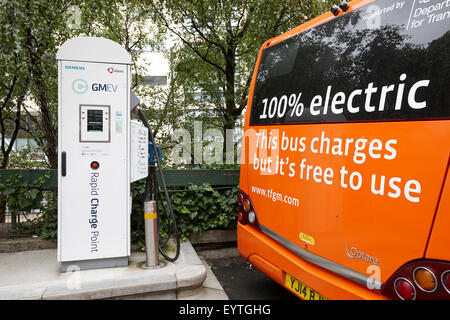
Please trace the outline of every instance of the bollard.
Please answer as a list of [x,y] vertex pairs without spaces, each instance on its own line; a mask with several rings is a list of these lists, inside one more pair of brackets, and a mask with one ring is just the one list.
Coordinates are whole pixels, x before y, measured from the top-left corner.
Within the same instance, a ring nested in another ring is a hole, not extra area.
[[157,267],[159,264],[158,241],[157,226],[157,222],[156,201],[145,201],[144,204],[145,236],[146,258],[146,267],[150,268]]

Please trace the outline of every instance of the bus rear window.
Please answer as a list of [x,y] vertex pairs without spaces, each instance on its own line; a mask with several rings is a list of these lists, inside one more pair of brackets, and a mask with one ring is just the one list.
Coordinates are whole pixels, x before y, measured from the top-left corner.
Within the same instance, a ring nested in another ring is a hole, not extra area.
[[264,49],[258,69],[252,102],[250,125],[279,124],[322,123],[355,121],[412,120],[450,118],[450,67],[448,63],[450,52],[450,7],[441,1],[431,0],[426,4],[410,1],[380,0],[344,15],[324,24],[296,35],[282,42]]

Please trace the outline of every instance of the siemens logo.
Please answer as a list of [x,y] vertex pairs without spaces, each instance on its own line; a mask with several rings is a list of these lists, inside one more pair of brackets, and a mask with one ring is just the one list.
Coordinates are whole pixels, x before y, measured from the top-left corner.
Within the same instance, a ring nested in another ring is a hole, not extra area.
[[84,71],[85,69],[85,67],[83,66],[77,66],[69,65],[65,65],[65,69],[70,70],[77,70]]
[[93,83],[91,87],[92,91],[97,92],[101,91],[106,92],[116,92],[118,87],[118,85],[108,84]]

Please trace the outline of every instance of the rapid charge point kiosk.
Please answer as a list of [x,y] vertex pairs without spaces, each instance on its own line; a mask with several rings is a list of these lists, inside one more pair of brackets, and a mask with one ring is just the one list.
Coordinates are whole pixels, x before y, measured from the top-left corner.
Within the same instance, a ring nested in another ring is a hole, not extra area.
[[148,148],[147,150],[148,132],[145,127],[130,120],[131,57],[119,44],[107,39],[90,37],[79,37],[67,41],[60,48],[57,55],[58,65],[58,150],[59,158],[58,181],[58,259],[61,263],[61,271],[127,266],[130,253],[130,222],[131,206],[130,183],[147,176]]

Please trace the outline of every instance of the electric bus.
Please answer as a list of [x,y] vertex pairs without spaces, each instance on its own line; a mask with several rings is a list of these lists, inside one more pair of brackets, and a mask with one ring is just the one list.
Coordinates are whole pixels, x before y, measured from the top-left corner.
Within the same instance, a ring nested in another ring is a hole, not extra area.
[[245,119],[240,171],[239,216],[237,235],[240,255],[286,289],[305,300],[344,299],[450,299],[450,178],[449,174],[450,126],[450,2],[440,0],[418,1],[390,0],[354,0],[264,43],[259,52],[251,84]]

